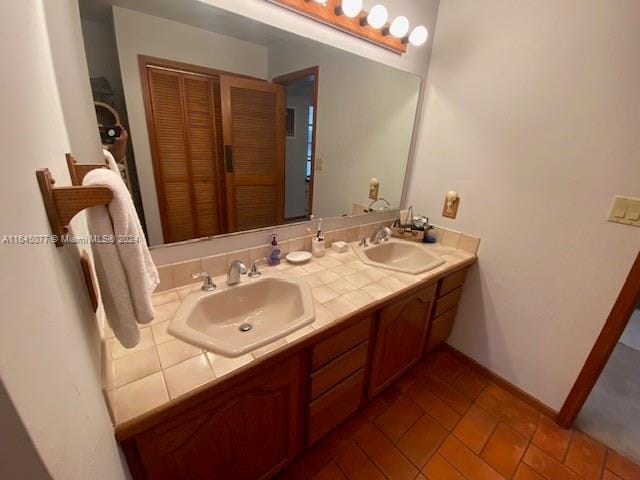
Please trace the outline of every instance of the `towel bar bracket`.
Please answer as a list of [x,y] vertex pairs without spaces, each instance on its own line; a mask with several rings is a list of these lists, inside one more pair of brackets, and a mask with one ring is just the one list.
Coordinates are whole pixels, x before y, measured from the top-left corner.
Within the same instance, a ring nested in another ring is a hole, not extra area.
[[37,169],[36,175],[43,199],[52,234],[56,236],[56,246],[60,247],[64,245],[63,237],[68,231],[72,218],[81,211],[92,206],[101,205],[106,205],[111,202],[113,195],[112,191],[107,187],[87,186],[55,187],[55,181],[48,169]]

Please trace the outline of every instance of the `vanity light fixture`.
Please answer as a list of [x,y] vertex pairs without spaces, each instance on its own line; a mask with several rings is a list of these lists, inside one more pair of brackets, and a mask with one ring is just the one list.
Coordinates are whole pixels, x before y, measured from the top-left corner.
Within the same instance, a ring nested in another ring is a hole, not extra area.
[[406,36],[409,31],[410,26],[409,21],[405,16],[399,16],[394,19],[389,27],[383,30],[383,34],[387,35],[390,34],[396,38],[401,39]]
[[350,18],[354,18],[358,16],[362,10],[363,6],[362,0],[342,0],[341,4],[335,8],[335,12],[338,16],[343,14]]
[[369,25],[371,28],[379,29],[385,26],[388,19],[388,11],[384,5],[379,4],[372,7],[367,16],[361,18],[360,23],[363,26]]
[[428,31],[426,27],[422,26],[419,26],[414,28],[408,37],[403,38],[403,43],[410,43],[414,46],[420,46],[427,42],[428,36]]
[[389,14],[386,7],[381,4],[375,4],[370,11],[363,10],[363,0],[264,0],[332,27],[380,46],[398,54],[406,53],[409,44],[416,46],[424,45],[428,38],[428,30],[422,26],[414,28],[410,35],[410,23],[407,17],[399,15],[389,24]]

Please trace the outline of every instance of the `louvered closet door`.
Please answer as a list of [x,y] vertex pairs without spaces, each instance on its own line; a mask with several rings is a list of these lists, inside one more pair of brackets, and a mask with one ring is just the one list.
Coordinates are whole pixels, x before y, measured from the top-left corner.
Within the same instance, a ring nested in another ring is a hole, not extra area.
[[221,86],[223,133],[225,148],[227,212],[230,231],[237,231],[274,225],[282,223],[284,218],[284,122],[285,92],[282,86],[262,81],[226,76],[221,76]]
[[223,233],[222,198],[218,185],[219,177],[217,158],[214,87],[213,80],[208,77],[151,67],[147,67],[148,80],[153,122],[152,142],[155,146],[153,155],[156,186],[165,242],[173,242]]

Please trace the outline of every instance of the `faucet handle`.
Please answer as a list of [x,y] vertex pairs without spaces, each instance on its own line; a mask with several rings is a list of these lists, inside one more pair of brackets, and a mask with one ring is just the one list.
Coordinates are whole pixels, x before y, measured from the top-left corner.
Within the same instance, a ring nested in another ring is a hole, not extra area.
[[216,286],[208,272],[200,272],[196,273],[192,273],[192,278],[194,279],[203,278],[203,284],[201,287],[201,291],[211,291],[215,290]]
[[256,278],[261,276],[261,272],[259,271],[258,264],[263,261],[267,261],[264,259],[258,259],[253,262],[250,270],[248,274],[249,279],[250,278]]

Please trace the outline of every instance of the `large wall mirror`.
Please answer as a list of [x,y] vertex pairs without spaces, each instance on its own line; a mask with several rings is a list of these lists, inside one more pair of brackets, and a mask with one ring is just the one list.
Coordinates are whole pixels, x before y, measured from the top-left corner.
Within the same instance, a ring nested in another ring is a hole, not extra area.
[[[83,34],[98,122],[102,127],[103,142],[118,161],[141,214],[150,245],[159,245],[308,220],[312,214],[316,218],[364,214],[368,211],[400,207],[422,78],[194,0],[80,0]],[[380,200],[372,204],[369,195],[370,178],[378,179]],[[122,131],[108,127],[122,125]]]

